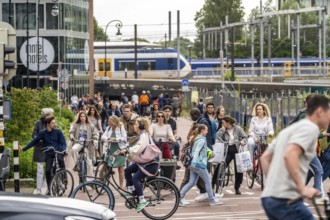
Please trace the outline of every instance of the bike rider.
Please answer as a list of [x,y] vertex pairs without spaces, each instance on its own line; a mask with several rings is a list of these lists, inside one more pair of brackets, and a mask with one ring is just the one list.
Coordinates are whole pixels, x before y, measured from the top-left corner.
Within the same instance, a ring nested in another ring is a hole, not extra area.
[[[173,134],[176,140],[178,140],[177,131],[177,124],[175,120],[171,117],[172,110],[171,106],[166,105],[166,106],[163,107],[163,111],[165,116],[165,121],[171,126]],[[172,143],[174,150],[174,154],[178,160],[179,157],[180,149],[180,143],[179,145],[178,141],[176,141]],[[178,165],[177,164],[177,169],[178,169],[182,168]]]
[[274,134],[273,122],[272,121],[270,111],[267,105],[263,103],[258,102],[253,108],[252,114],[253,116],[250,123],[249,130],[248,147],[250,152],[251,160],[252,162],[253,160],[253,155],[257,148],[257,143],[260,141],[258,135],[260,135],[273,136]]
[[[133,161],[133,163],[125,169],[125,177],[127,185],[127,191],[133,194],[134,188],[138,196],[139,202],[136,211],[139,212],[146,207],[150,203],[144,198],[142,186],[140,181],[147,176],[145,170],[151,174],[156,174],[159,168],[159,162],[155,160],[150,162],[147,164],[142,164],[140,165]],[[150,138],[151,138],[148,132],[149,130],[149,124],[147,119],[143,118],[141,119],[137,119],[134,124],[134,130],[139,137],[138,141],[134,146],[124,149],[120,150],[120,155],[124,155],[129,152],[129,159],[132,160],[137,153],[141,151],[140,148],[144,148],[145,146],[149,144]],[[140,166],[144,168],[145,169],[141,169]]]
[[[33,161],[37,163],[37,179],[36,183],[37,185],[36,190],[36,194],[41,194],[41,190],[43,182],[44,175],[44,171],[45,153],[44,154],[42,147],[46,147],[43,142],[42,140],[34,147],[33,160]],[[47,126],[45,122],[46,117],[53,115],[54,111],[52,108],[43,108],[41,111],[41,117],[35,124],[32,136],[32,138],[36,138],[40,131],[47,128]]]
[[[34,146],[42,140],[43,140],[45,146],[52,146],[57,151],[62,152],[66,150],[66,143],[65,138],[61,130],[56,128],[55,127],[55,117],[51,115],[51,116],[46,117],[45,121],[46,125],[46,129],[40,131],[38,135],[29,143],[21,150],[25,151]],[[46,158],[45,157],[46,165],[46,178],[47,186],[48,190],[47,195],[50,195],[51,172],[51,170],[53,163],[53,158],[55,158],[55,152],[52,150],[50,150],[45,152]],[[65,168],[64,160],[63,159],[63,155],[59,154],[58,155],[57,157],[60,168]],[[21,149],[21,146],[19,146],[19,149]]]
[[86,112],[83,111],[79,112],[76,122],[72,125],[72,126],[69,132],[69,134],[70,140],[75,141],[73,140],[78,140],[78,143],[77,141],[73,144],[71,153],[74,161],[74,165],[75,165],[73,169],[75,172],[77,169],[77,162],[79,157],[79,153],[84,146],[84,140],[91,140],[93,139],[94,141],[89,141],[86,143],[87,147],[86,154],[87,176],[93,176],[93,166],[92,161],[95,157],[95,146],[97,146],[97,143],[93,143],[95,142],[99,139],[99,135],[98,130],[92,123],[91,124],[88,117],[87,116]]

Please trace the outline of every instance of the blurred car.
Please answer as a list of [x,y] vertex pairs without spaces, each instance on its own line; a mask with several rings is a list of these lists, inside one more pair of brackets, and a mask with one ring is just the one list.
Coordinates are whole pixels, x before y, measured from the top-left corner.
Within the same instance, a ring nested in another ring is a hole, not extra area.
[[0,192],[0,220],[5,220],[53,220],[115,220],[115,213],[111,210],[101,205],[85,201],[69,198],[53,197],[36,195],[13,193]]

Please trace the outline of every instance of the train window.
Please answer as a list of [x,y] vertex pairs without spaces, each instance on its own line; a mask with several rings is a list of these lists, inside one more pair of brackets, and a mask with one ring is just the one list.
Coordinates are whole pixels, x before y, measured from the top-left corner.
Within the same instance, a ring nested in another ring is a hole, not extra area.
[[135,70],[135,66],[133,61],[129,62],[119,62],[119,70],[121,71],[125,71],[126,67],[127,69],[128,70]]
[[110,71],[110,62],[106,62],[106,71]]
[[104,66],[102,62],[99,62],[99,71],[104,71]]
[[139,62],[139,69],[142,70],[155,70],[155,66],[156,66],[154,61],[150,62]]
[[173,60],[175,59],[171,58],[168,58],[168,64],[173,64]]

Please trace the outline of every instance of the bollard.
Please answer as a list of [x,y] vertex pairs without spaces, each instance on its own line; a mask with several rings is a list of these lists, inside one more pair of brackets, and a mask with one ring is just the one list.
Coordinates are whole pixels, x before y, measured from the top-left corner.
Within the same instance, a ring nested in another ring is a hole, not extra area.
[[14,155],[13,154],[14,158],[13,157],[14,165],[14,191],[16,192],[20,192],[20,183],[19,166],[19,160],[18,145],[18,141],[14,141],[13,143]]

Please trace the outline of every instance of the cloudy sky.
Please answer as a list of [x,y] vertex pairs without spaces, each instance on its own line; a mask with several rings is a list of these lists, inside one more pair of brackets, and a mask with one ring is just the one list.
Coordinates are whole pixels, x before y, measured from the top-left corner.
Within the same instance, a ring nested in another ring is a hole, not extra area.
[[[108,22],[119,19],[124,24],[121,30],[123,38],[133,38],[134,30],[134,24],[137,24],[138,28],[138,37],[147,39],[151,41],[160,41],[165,39],[165,33],[168,33],[168,12],[171,11],[172,15],[172,38],[176,37],[176,32],[177,10],[180,10],[181,30],[181,36],[193,39],[196,33],[196,29],[194,23],[194,17],[197,11],[201,9],[204,3],[204,0],[94,0],[94,15],[100,26],[104,28]],[[242,0],[246,16],[250,13],[250,10],[260,4],[260,0]],[[115,23],[111,23],[108,28],[107,34],[113,39],[117,31],[115,27]]]

